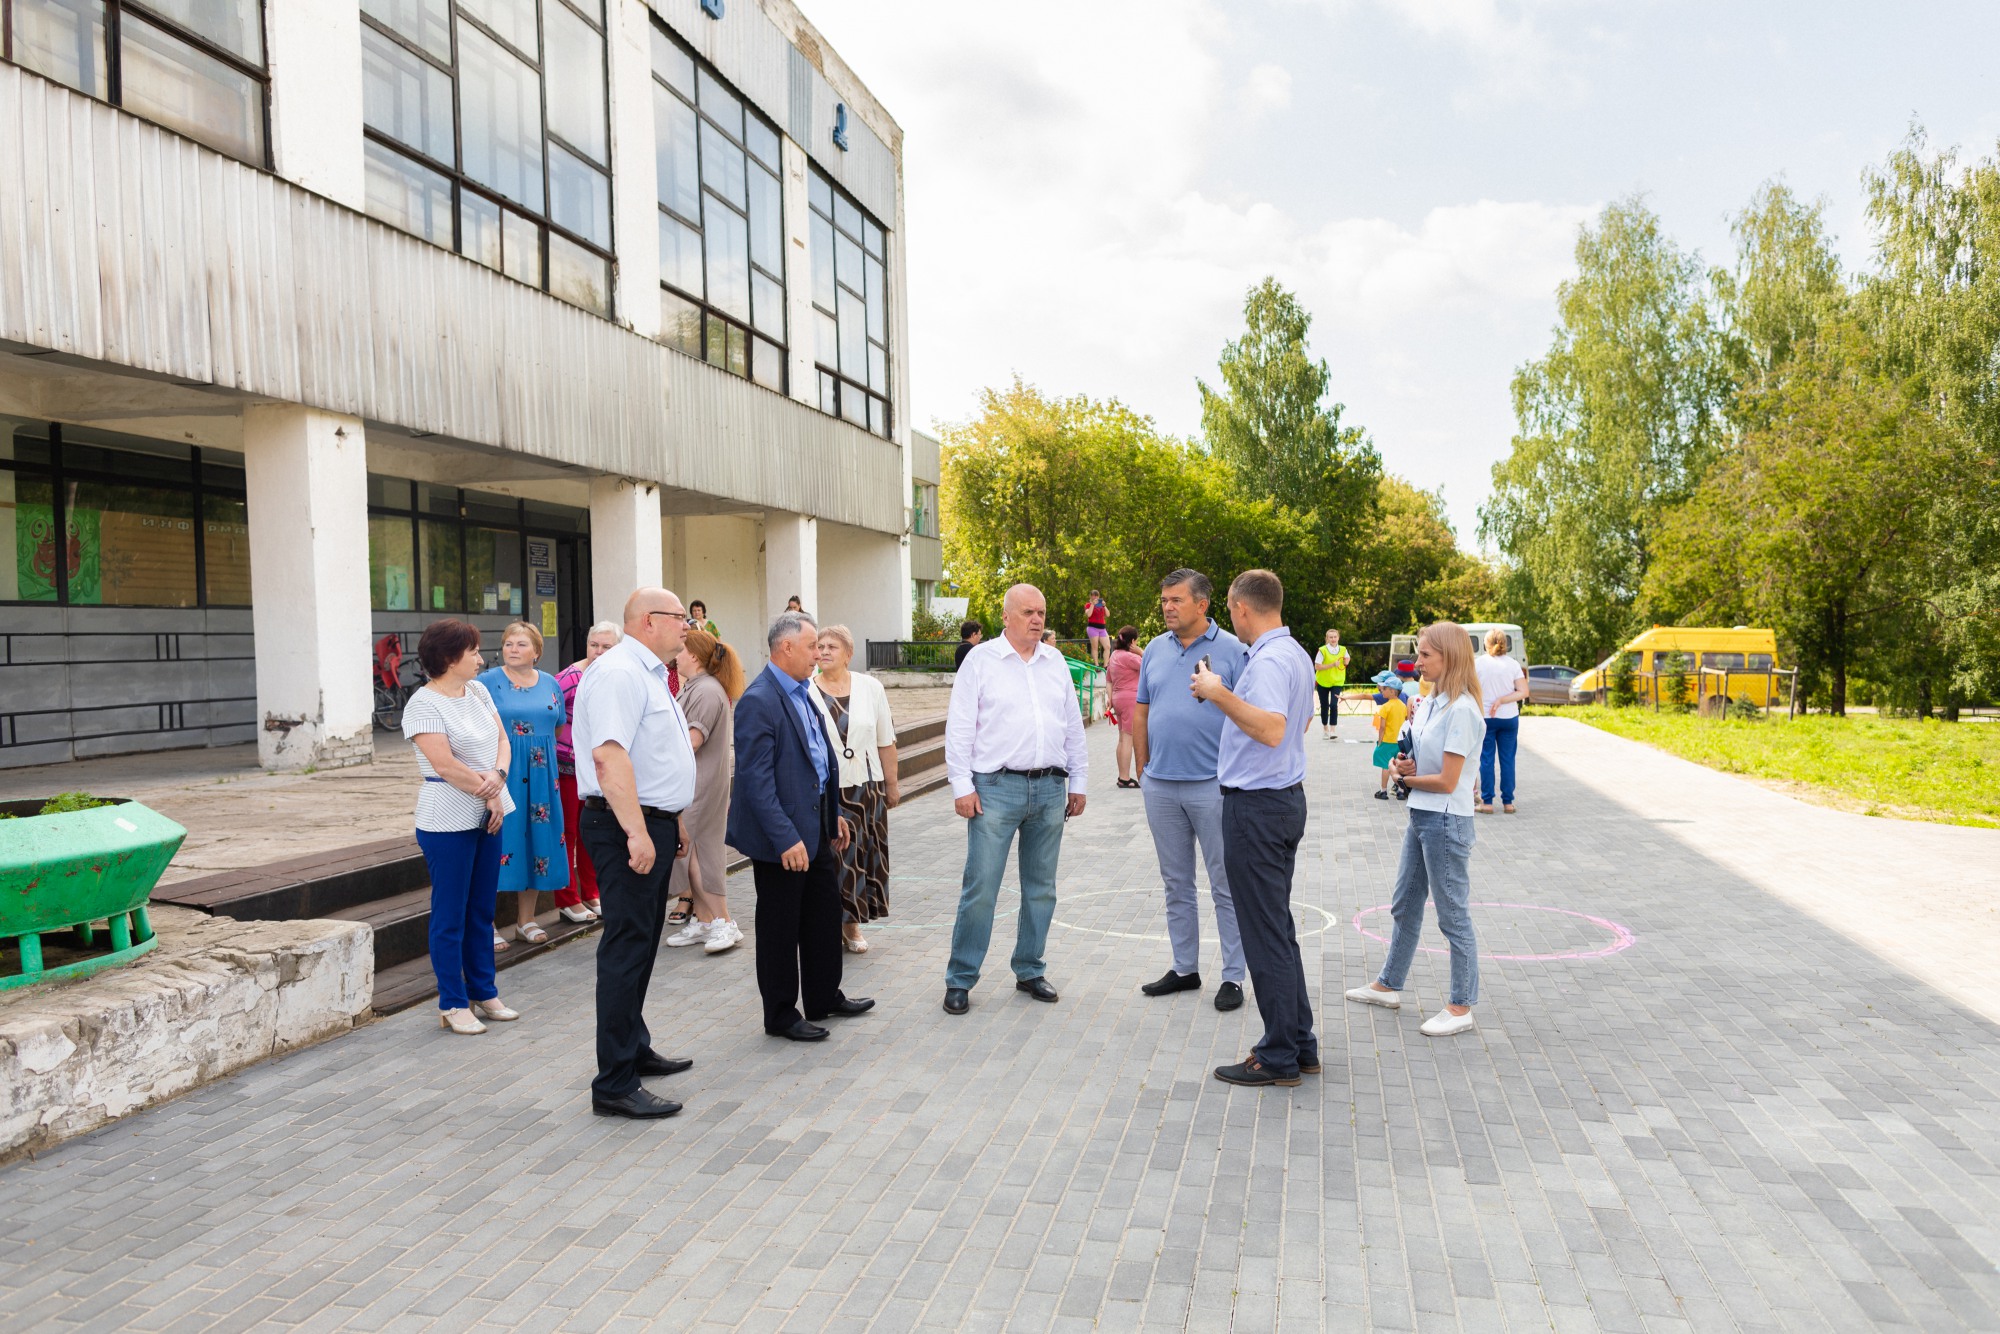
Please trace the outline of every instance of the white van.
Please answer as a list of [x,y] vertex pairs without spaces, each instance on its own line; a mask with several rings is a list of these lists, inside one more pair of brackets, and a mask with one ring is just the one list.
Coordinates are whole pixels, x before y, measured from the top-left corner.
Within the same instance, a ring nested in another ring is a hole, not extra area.
[[1507,654],[1519,662],[1525,672],[1529,666],[1529,660],[1525,652],[1525,640],[1522,628],[1514,623],[1465,623],[1464,628],[1471,638],[1475,657],[1486,653],[1485,642],[1487,633],[1492,630],[1500,630],[1508,636]]

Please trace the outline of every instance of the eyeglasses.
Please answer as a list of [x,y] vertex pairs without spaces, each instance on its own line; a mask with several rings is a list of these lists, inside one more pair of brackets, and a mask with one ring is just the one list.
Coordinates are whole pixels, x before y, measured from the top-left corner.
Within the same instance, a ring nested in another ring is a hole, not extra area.
[[664,616],[682,621],[684,623],[690,619],[685,612],[667,611],[647,611],[645,615],[649,621],[652,616]]

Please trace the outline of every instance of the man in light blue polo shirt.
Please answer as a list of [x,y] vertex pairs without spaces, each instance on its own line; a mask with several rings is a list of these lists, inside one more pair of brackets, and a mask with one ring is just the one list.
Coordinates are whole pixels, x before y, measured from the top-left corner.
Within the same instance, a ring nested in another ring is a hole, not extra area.
[[1216,673],[1198,669],[1190,683],[1193,694],[1218,706],[1227,719],[1218,747],[1217,774],[1223,801],[1223,836],[1227,868],[1247,963],[1266,1030],[1246,1061],[1215,1069],[1217,1079],[1238,1085],[1299,1085],[1302,1073],[1319,1073],[1321,1063],[1290,899],[1296,857],[1306,823],[1304,739],[1314,716],[1311,660],[1283,623],[1283,587],[1277,576],[1266,569],[1239,573],[1229,589],[1228,610],[1234,627],[1251,641],[1248,658],[1233,689]]
[[1204,657],[1226,685],[1234,686],[1247,653],[1240,641],[1208,616],[1213,587],[1206,575],[1182,567],[1161,580],[1160,606],[1167,633],[1151,640],[1142,658],[1132,733],[1141,774],[1146,813],[1160,864],[1173,959],[1171,968],[1158,980],[1141,985],[1144,995],[1161,996],[1202,987],[1198,967],[1200,918],[1195,880],[1196,843],[1208,871],[1222,951],[1222,981],[1213,1004],[1227,1012],[1241,1007],[1246,969],[1223,854],[1222,799],[1216,777],[1218,745],[1225,718],[1218,707],[1195,698],[1188,686],[1197,665]]

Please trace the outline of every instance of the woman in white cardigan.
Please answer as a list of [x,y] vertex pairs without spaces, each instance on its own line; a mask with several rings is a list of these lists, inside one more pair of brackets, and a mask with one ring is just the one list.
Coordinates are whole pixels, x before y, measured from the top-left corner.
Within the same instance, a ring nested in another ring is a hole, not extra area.
[[889,868],[887,811],[900,801],[895,731],[884,687],[870,676],[848,669],[856,646],[845,626],[830,625],[820,629],[817,647],[819,669],[814,681],[814,699],[833,734],[842,739],[837,751],[841,808],[854,834],[842,857],[840,884],[843,912],[843,945],[850,953],[865,953],[870,946],[861,933],[861,924],[888,915],[887,888]]

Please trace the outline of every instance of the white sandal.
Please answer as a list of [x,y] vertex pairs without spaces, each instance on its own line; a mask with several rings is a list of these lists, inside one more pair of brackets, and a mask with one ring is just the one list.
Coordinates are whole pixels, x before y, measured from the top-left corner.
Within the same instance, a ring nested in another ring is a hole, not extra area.
[[522,940],[535,945],[545,944],[548,940],[548,935],[536,922],[532,921],[519,927],[517,933]]
[[863,954],[869,951],[870,947],[869,942],[861,936],[849,937],[843,935],[842,939],[843,947],[847,953]]
[[560,918],[574,924],[587,924],[598,919],[598,915],[585,906],[580,905],[575,907],[563,907],[558,910]]
[[440,1027],[460,1035],[476,1035],[486,1033],[486,1027],[475,1018],[469,1009],[460,1008],[440,1011]]
[[499,929],[495,927],[493,934],[493,947],[496,952],[504,952],[511,946]]

